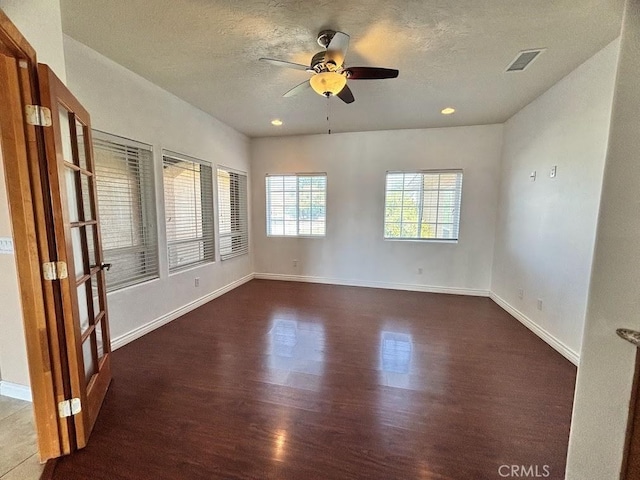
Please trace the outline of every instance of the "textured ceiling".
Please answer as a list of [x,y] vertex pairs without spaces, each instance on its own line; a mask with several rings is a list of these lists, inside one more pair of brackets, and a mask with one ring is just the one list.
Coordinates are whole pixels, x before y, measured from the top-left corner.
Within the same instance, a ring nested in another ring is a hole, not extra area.
[[[306,64],[320,48],[314,40],[321,29],[341,30],[351,35],[351,46],[345,62],[352,66],[380,66],[400,69],[399,79],[348,82],[357,101],[349,106],[334,98],[330,100],[331,127],[333,132],[501,123],[619,35],[622,11],[622,0],[367,0],[344,1],[237,0],[61,0],[64,32],[251,137],[327,132],[327,100],[310,90],[293,98],[282,98],[283,93],[310,76],[305,72],[278,68],[258,61],[258,57],[271,57]],[[506,67],[522,49],[548,48],[524,73],[503,73]],[[450,104],[458,109],[454,115],[443,117],[439,111]],[[282,118],[282,128],[269,125],[272,118]]]

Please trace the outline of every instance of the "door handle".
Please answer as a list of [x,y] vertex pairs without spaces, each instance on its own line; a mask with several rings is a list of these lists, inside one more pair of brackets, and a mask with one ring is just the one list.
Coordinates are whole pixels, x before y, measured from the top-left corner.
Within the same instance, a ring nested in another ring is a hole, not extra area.
[[640,332],[630,329],[620,328],[616,330],[617,335],[621,338],[640,348]]
[[101,270],[105,270],[110,271],[110,269],[112,265],[111,263],[101,263]]

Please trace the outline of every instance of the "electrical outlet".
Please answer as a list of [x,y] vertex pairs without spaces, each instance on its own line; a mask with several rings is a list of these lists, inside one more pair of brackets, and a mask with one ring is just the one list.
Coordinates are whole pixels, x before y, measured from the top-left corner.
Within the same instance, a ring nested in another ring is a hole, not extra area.
[[420,275],[424,274],[423,273],[423,269],[424,268],[420,267],[417,269],[417,273]]
[[557,174],[557,166],[553,165],[550,171],[550,178],[555,178]]
[[195,287],[199,287],[200,283],[200,278],[198,277],[196,277],[194,282],[195,286]]
[[298,265],[298,260],[294,259],[292,262],[293,267],[297,267]]
[[536,181],[536,177],[537,175],[536,171],[532,171],[530,174],[530,178],[532,182],[535,182]]
[[537,302],[537,309],[541,311],[542,311],[543,307],[543,303],[542,299],[538,299]]
[[13,240],[11,237],[1,237],[0,240],[0,254],[12,254],[14,253],[14,249]]
[[523,289],[519,289],[518,292],[518,297],[519,299],[523,299],[524,295],[524,293]]

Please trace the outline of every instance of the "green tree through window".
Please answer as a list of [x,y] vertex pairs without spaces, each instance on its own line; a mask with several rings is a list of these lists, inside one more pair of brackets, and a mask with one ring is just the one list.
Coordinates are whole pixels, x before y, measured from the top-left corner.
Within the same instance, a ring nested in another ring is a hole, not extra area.
[[384,237],[390,239],[412,239],[457,240],[458,236],[461,198],[462,171],[426,171],[424,172],[391,172],[387,174],[385,202]]

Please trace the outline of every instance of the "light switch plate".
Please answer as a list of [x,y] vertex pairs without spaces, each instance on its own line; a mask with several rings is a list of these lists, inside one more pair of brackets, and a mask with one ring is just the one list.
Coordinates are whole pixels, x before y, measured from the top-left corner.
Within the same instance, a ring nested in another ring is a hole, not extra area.
[[11,237],[0,237],[0,254],[12,254],[14,253],[14,249],[13,240]]

